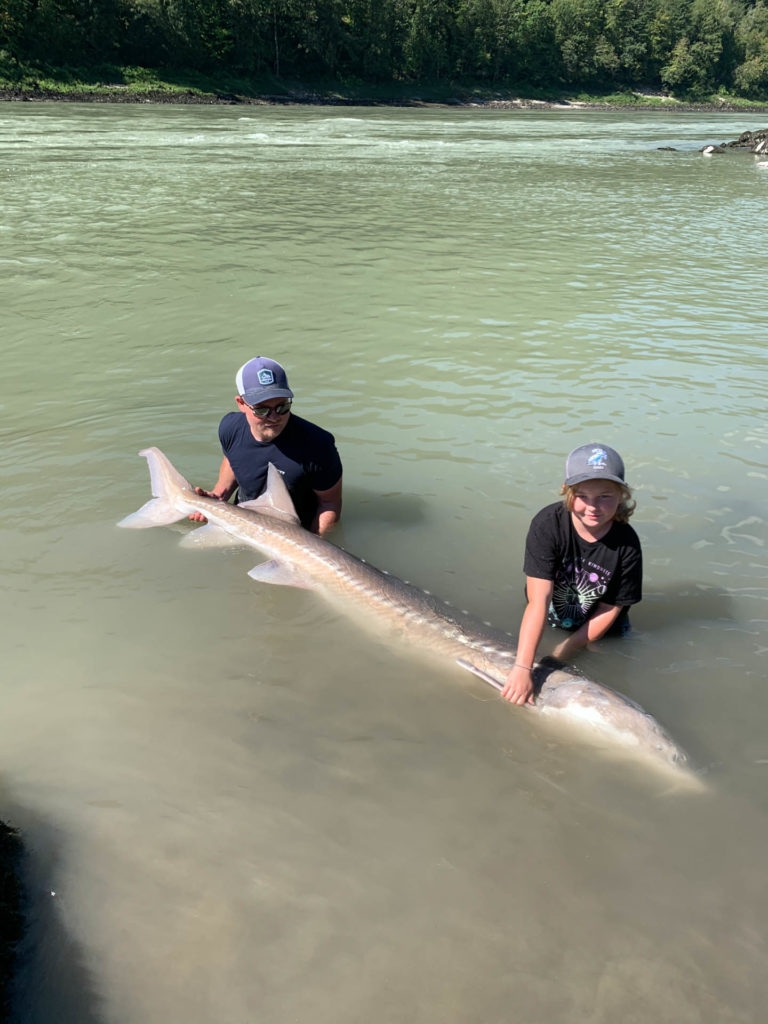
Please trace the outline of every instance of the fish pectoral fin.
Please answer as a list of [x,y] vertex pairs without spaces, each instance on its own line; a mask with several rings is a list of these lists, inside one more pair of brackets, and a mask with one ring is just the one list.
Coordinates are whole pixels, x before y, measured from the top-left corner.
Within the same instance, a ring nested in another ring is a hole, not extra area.
[[172,524],[184,518],[188,513],[180,512],[174,505],[162,498],[153,498],[135,512],[129,515],[117,523],[118,527],[131,528],[148,528],[156,526]]
[[256,566],[249,571],[248,575],[255,580],[265,583],[309,589],[314,589],[311,581],[289,566],[274,560],[270,560]]
[[217,525],[209,523],[187,532],[179,543],[184,547],[196,547],[217,548],[239,546],[245,546],[239,540]]

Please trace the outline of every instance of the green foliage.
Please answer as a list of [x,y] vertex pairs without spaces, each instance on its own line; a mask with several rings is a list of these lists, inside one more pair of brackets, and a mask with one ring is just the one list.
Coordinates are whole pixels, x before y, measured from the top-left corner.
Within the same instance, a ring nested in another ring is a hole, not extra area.
[[560,51],[566,79],[569,83],[594,81],[598,78],[597,68],[595,59],[598,42],[604,41],[603,32],[605,21],[605,5],[599,0],[552,0],[551,6],[554,26],[555,39]]
[[540,86],[558,83],[563,80],[561,57],[555,35],[555,22],[550,4],[544,0],[530,0],[524,7],[517,32],[516,46],[519,61],[517,71],[518,79]]
[[660,6],[657,0],[612,0],[606,7],[605,18],[605,37],[616,55],[617,61],[614,77],[619,80],[635,82],[652,80],[653,75],[652,26]]
[[358,77],[364,75],[370,81],[377,82],[389,80],[404,66],[404,46],[408,15],[403,0],[384,4],[376,0],[349,0],[343,20],[345,28],[345,45],[344,58],[341,70],[343,74]]
[[693,0],[688,17],[688,32],[676,43],[669,61],[661,70],[662,81],[676,91],[695,95],[713,91],[719,86],[732,86],[736,66],[739,62],[740,49],[737,39],[737,28],[745,16],[745,5],[739,0]]
[[0,49],[17,50],[23,38],[25,26],[30,14],[31,0],[0,0]]
[[663,86],[681,95],[699,95],[721,87],[751,96],[764,95],[768,89],[768,0],[0,0],[0,46],[11,74],[13,62],[94,67],[101,65],[185,69],[204,74],[320,78],[373,83],[478,81],[625,90],[639,83],[656,90]]
[[768,96],[768,7],[762,0],[758,0],[756,4],[748,10],[739,23],[735,33],[737,44],[744,57],[744,61],[735,68],[733,77],[735,89],[741,94],[748,97],[759,97]]
[[[449,76],[452,70],[450,66],[450,37],[452,25],[455,23],[446,9],[448,5],[441,0],[415,0],[408,27],[404,45],[405,73],[411,77],[439,80]],[[452,9],[450,15],[456,15]]]

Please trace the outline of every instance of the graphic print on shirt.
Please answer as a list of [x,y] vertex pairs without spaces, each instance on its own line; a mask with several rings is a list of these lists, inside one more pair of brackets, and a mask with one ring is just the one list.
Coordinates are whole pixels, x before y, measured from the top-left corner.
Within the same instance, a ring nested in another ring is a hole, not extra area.
[[579,559],[566,564],[557,570],[554,581],[553,592],[549,614],[550,623],[566,629],[577,629],[585,621],[592,606],[601,599],[606,592],[611,576],[610,571],[590,561],[585,568]]

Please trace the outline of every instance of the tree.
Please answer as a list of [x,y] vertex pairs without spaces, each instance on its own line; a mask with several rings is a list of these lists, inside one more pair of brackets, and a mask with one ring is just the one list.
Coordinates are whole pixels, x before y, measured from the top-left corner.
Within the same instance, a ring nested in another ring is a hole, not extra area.
[[455,22],[454,9],[449,0],[415,0],[404,47],[407,74],[415,78],[438,80],[450,77],[453,70],[451,61],[452,53],[452,38],[455,33]]
[[735,36],[736,27],[744,16],[744,5],[738,0],[693,0],[690,11],[688,32],[676,45],[670,61],[662,70],[662,80],[678,91],[701,94],[713,91],[719,85],[731,85],[739,51]]
[[231,31],[229,23],[229,0],[159,0],[160,17],[168,38],[170,49],[179,64],[209,70],[221,63],[232,49]]
[[754,6],[747,10],[736,28],[735,38],[741,50],[742,61],[734,70],[734,86],[744,95],[758,98],[768,94],[768,8],[763,0],[759,0]]
[[554,25],[555,39],[559,48],[567,81],[573,82],[588,82],[599,79],[601,70],[596,63],[595,56],[598,40],[604,38],[605,22],[605,4],[600,0],[552,0],[551,6]]
[[652,58],[651,27],[659,6],[658,0],[611,0],[606,6],[605,17],[605,38],[610,44],[616,56],[617,63],[615,76],[630,83],[651,80],[655,74]]
[[88,64],[93,58],[86,44],[88,13],[86,5],[80,0],[38,0],[28,6],[28,16],[20,42],[24,55],[60,65]]
[[525,3],[515,30],[514,51],[517,56],[517,76],[520,81],[526,81],[536,85],[548,85],[559,83],[565,77],[561,52],[556,37],[555,24],[552,9],[547,0],[529,0]]
[[346,13],[342,16],[347,30],[345,39],[346,47],[342,65],[345,73],[375,81],[390,80],[402,74],[404,61],[403,53],[407,15],[404,0],[347,0]]
[[23,39],[25,27],[30,14],[31,0],[0,0],[0,49],[6,49],[11,52],[17,54]]

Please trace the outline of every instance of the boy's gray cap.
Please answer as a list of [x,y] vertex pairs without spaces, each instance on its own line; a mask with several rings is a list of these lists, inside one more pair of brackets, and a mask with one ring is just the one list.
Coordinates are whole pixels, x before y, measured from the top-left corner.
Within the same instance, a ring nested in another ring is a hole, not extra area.
[[293,398],[293,392],[289,389],[286,373],[280,364],[268,358],[259,356],[250,360],[239,369],[236,375],[236,381],[237,393],[250,405],[257,405],[266,400],[277,398]]
[[593,479],[610,480],[625,486],[625,470],[623,460],[617,452],[608,446],[597,443],[589,443],[576,448],[566,457],[565,472],[565,485],[570,486]]

